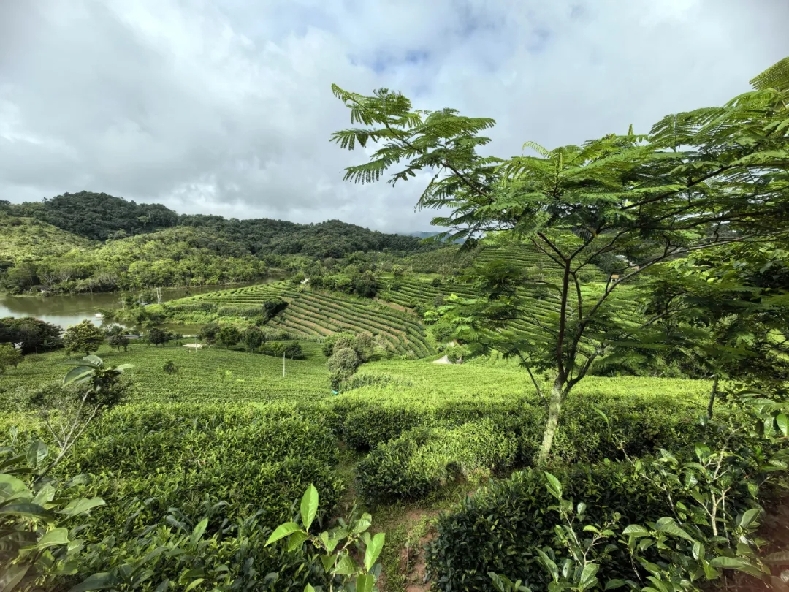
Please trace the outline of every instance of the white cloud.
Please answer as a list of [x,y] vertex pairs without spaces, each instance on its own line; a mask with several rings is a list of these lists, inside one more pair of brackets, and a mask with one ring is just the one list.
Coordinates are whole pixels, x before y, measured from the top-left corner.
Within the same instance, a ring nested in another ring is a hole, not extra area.
[[177,211],[213,213],[238,217],[270,217],[305,222],[336,218],[385,230],[426,230],[432,212],[414,212],[413,207],[426,181],[418,178],[407,183],[355,186],[342,181],[344,167],[364,160],[364,151],[345,152],[329,142],[330,133],[349,125],[347,110],[330,93],[331,82],[363,94],[383,86],[405,92],[419,109],[459,108],[463,114],[494,117],[499,124],[490,133],[494,141],[486,151],[503,156],[519,153],[523,141],[534,140],[551,147],[626,129],[631,122],[641,132],[666,113],[722,102],[743,91],[752,76],[789,53],[784,27],[789,20],[789,4],[772,0],[586,0],[487,0],[273,0],[263,3],[246,0],[43,0],[0,3],[0,198],[16,202],[87,189],[170,206]]

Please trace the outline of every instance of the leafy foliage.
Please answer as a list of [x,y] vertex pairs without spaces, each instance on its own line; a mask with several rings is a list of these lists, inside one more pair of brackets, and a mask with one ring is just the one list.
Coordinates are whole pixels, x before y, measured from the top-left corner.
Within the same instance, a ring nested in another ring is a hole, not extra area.
[[[377,589],[375,585],[381,571],[381,566],[377,561],[385,542],[385,533],[371,535],[368,531],[372,523],[372,517],[366,513],[357,518],[353,516],[348,523],[341,519],[335,528],[316,535],[311,534],[310,530],[319,505],[319,495],[315,487],[311,485],[304,494],[301,501],[299,518],[302,526],[294,522],[282,523],[270,536],[266,545],[286,539],[288,550],[298,549],[308,544],[318,552],[321,563],[328,577],[330,590],[362,592],[372,592]],[[313,586],[308,583],[305,587],[305,592],[314,592]],[[354,559],[355,552],[364,558],[360,561]]]
[[10,344],[0,344],[0,374],[4,373],[7,367],[12,366],[16,368],[23,358],[21,351],[12,345]]
[[84,321],[65,330],[63,341],[65,347],[68,352],[82,352],[87,356],[92,352],[96,352],[105,340],[105,334],[101,329],[88,320]]
[[62,331],[60,327],[32,317],[17,318],[7,317],[0,320],[0,343],[21,344],[21,350],[23,354],[49,352],[63,347],[61,336]]
[[[613,343],[630,339],[650,322],[625,323],[613,293],[659,263],[701,249],[752,239],[784,237],[789,220],[785,188],[789,158],[786,89],[766,88],[741,95],[723,106],[668,116],[654,125],[649,135],[610,135],[584,143],[549,150],[530,141],[524,145],[538,154],[505,160],[479,156],[476,150],[490,141],[478,133],[492,126],[494,120],[465,118],[449,108],[439,112],[413,111],[409,100],[384,88],[367,97],[332,86],[333,93],[350,108],[351,122],[367,126],[336,132],[331,139],[349,151],[370,141],[383,143],[366,164],[346,168],[345,179],[365,183],[376,181],[390,168],[405,160],[407,165],[391,175],[392,185],[426,170],[435,173],[417,204],[421,207],[449,209],[449,215],[433,219],[435,224],[452,229],[447,235],[473,246],[480,236],[499,238],[504,242],[529,243],[543,255],[545,264],[560,269],[558,285],[546,286],[556,292],[557,307],[544,318],[532,311],[517,288],[545,284],[543,277],[526,278],[520,268],[493,263],[477,268],[478,284],[486,297],[457,303],[446,313],[455,315],[458,330],[484,348],[519,357],[529,372],[552,369],[553,379],[543,440],[536,460],[545,462],[551,449],[563,403],[574,386],[585,377],[594,361]],[[585,291],[580,272],[608,254],[627,256],[633,267],[598,290]],[[542,330],[522,338],[508,330],[513,322],[524,319]],[[776,78],[765,75],[760,84]]]
[[415,428],[404,433],[398,438],[379,445],[358,466],[359,490],[367,500],[373,502],[385,502],[420,499],[458,479],[479,482],[486,480],[497,471],[509,468],[514,465],[518,456],[518,438],[510,436],[490,418],[476,422],[470,422],[454,428]]
[[36,590],[56,576],[75,572],[77,559],[85,541],[78,539],[81,528],[73,519],[83,517],[105,503],[99,498],[80,498],[75,495],[75,489],[86,476],[76,477],[59,487],[57,481],[36,479],[36,473],[44,467],[48,452],[47,446],[43,442],[36,440],[31,442],[23,454],[8,446],[0,449],[0,576],[3,591]]

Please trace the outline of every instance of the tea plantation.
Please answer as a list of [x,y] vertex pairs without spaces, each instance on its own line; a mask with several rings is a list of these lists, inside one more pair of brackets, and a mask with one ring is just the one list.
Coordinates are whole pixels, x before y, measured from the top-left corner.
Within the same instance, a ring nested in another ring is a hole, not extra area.
[[[134,364],[125,374],[134,386],[127,401],[95,421],[55,473],[64,480],[85,473],[92,477],[77,490],[86,497],[100,496],[107,505],[92,512],[81,534],[89,551],[83,559],[91,565],[118,563],[130,547],[141,544],[150,525],[190,531],[205,516],[217,548],[202,558],[206,569],[226,565],[235,581],[254,581],[233,556],[252,558],[256,574],[282,572],[282,584],[302,577],[283,568],[283,557],[262,542],[274,526],[290,518],[291,505],[311,482],[320,492],[326,519],[343,508],[337,502],[354,498],[390,523],[403,512],[397,504],[439,504],[459,484],[472,489],[530,463],[544,414],[531,384],[515,364],[491,361],[459,365],[435,365],[428,360],[372,362],[364,365],[337,397],[327,387],[326,359],[316,343],[303,342],[307,360],[286,360],[284,378],[281,359],[213,347],[196,351],[177,345],[159,347],[134,343],[126,353],[102,348],[98,353],[107,364]],[[557,459],[571,464],[654,452],[660,447],[691,443],[699,433],[698,417],[703,411],[710,384],[705,381],[629,378],[591,378],[579,390],[567,411],[567,429],[557,444]],[[3,418],[0,427],[4,446],[38,437],[54,445],[39,415],[27,410],[25,403],[35,391],[61,379],[69,359],[61,352],[29,356],[2,377]],[[259,525],[258,549],[247,550],[249,519]],[[162,564],[158,569],[177,577],[178,564]],[[390,566],[392,586],[399,580],[396,568]],[[166,361],[173,361],[175,373],[162,370]],[[616,419],[607,427],[602,414]]]

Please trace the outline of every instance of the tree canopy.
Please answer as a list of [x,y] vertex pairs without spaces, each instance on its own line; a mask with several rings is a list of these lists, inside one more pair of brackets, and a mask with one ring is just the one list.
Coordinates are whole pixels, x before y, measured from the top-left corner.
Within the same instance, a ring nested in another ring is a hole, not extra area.
[[[457,304],[445,311],[455,315],[457,328],[476,343],[520,358],[534,381],[533,369],[552,371],[548,419],[539,461],[549,454],[564,399],[589,370],[594,361],[618,341],[631,340],[652,323],[648,319],[632,320],[621,297],[622,288],[636,284],[647,270],[689,254],[740,243],[785,239],[789,223],[789,89],[782,63],[754,79],[754,89],[722,105],[669,115],[657,122],[648,134],[612,134],[580,144],[548,149],[530,141],[523,145],[533,153],[505,159],[478,155],[477,149],[491,141],[480,133],[494,125],[493,119],[464,117],[451,108],[433,112],[412,109],[409,99],[384,88],[367,97],[332,86],[334,94],[350,109],[351,121],[365,126],[336,132],[331,139],[349,151],[373,141],[379,145],[366,163],[346,168],[345,180],[370,184],[393,168],[389,182],[394,185],[427,170],[434,175],[417,203],[418,207],[446,210],[432,222],[449,229],[445,237],[466,240],[466,248],[482,239],[529,244],[541,254],[550,277],[526,277],[521,269],[498,262],[477,268],[476,282],[488,297]],[[627,260],[626,270],[601,286],[583,283],[582,273],[613,254]],[[536,310],[525,297],[528,291],[542,287],[551,291],[552,309]],[[512,324],[526,320],[529,331],[511,332]]]

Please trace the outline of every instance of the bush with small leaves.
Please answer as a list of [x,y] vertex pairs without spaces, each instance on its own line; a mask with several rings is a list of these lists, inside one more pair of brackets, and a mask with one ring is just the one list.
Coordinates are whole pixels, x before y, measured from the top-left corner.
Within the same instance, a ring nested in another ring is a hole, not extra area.
[[209,323],[201,328],[198,334],[198,338],[203,341],[209,344],[215,343],[218,335],[220,331],[220,326],[216,323]]
[[327,363],[329,371],[343,376],[346,378],[350,377],[357,369],[360,363],[359,357],[357,353],[353,348],[348,347],[336,348]]
[[98,350],[105,340],[104,332],[98,327],[88,320],[84,321],[65,330],[63,340],[66,350],[71,353],[77,352],[81,352],[87,355]]
[[226,347],[230,347],[236,345],[241,339],[241,332],[234,326],[230,325],[226,325],[221,327],[217,335],[217,343]]
[[23,358],[21,351],[10,344],[0,344],[0,375],[5,372],[7,367],[12,366],[16,368]]
[[255,326],[250,326],[244,331],[243,336],[244,345],[247,351],[254,352],[266,341],[266,336],[262,330]]
[[36,440],[29,443],[24,453],[10,448],[0,449],[0,528],[3,534],[0,550],[0,585],[4,592],[49,589],[56,578],[72,571],[83,545],[77,537],[81,527],[74,519],[87,515],[94,509],[105,504],[99,497],[85,498],[75,496],[74,489],[86,481],[85,475],[78,476],[62,485],[50,479],[39,479],[39,472],[45,465],[49,450],[43,442]]

